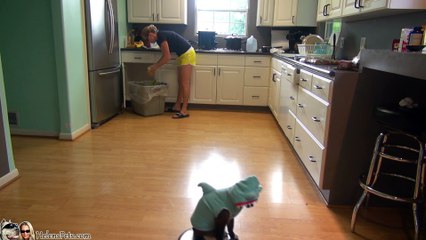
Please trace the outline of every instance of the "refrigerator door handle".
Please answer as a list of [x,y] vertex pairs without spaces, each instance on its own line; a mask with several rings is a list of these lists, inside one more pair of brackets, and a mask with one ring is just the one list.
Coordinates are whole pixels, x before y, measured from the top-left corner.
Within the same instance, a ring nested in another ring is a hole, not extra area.
[[115,70],[106,72],[98,73],[99,76],[103,76],[116,73],[120,72],[120,70],[122,69],[118,68]]
[[110,35],[109,50],[109,54],[112,54],[114,45],[114,37],[115,33],[114,24],[114,14],[112,6],[111,0],[106,0],[108,9],[108,22],[110,30]]

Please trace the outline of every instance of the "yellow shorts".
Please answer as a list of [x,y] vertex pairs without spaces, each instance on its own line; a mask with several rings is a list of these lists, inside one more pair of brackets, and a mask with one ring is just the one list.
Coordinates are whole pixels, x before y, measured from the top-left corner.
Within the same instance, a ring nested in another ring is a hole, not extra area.
[[195,66],[196,64],[196,55],[195,51],[193,47],[192,47],[189,49],[184,53],[177,58],[177,62],[178,66],[188,65],[192,65]]

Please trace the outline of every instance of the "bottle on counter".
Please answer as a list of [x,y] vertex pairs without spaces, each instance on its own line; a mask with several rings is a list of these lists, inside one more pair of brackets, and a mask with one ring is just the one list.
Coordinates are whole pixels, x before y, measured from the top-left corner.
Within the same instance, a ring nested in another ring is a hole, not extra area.
[[408,45],[414,46],[418,46],[422,45],[423,37],[423,32],[422,27],[414,27],[412,31],[410,31],[408,39]]
[[253,36],[252,34],[247,40],[246,43],[246,51],[249,52],[256,52],[257,50],[257,41]]

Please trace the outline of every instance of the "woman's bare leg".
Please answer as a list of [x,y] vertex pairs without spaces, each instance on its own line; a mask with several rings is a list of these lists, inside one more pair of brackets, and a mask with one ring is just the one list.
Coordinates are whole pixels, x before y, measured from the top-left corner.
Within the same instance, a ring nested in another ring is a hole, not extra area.
[[180,112],[183,114],[187,114],[189,98],[190,94],[190,82],[192,74],[192,70],[193,66],[191,65],[184,65],[178,67],[178,75],[179,89],[177,102],[175,105],[175,109],[179,109],[177,106],[178,102],[182,101],[182,107],[181,105]]

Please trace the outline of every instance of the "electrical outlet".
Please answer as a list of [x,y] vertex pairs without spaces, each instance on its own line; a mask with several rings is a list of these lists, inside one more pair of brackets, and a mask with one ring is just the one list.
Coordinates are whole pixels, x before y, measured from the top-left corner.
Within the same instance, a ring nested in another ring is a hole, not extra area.
[[365,49],[366,41],[366,37],[361,37],[360,44],[360,49]]

